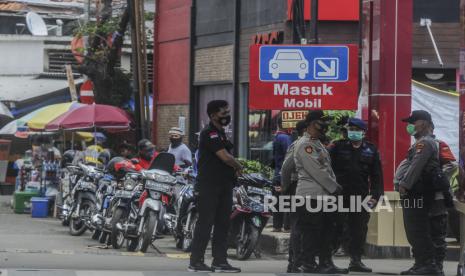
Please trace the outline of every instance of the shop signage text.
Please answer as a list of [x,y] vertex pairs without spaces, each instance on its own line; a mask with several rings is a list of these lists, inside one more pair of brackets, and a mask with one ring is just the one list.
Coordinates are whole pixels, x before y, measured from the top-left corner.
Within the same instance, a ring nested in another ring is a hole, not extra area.
[[251,45],[250,50],[250,80],[249,107],[253,109],[302,109],[353,110],[357,108],[358,83],[358,62],[356,45],[278,45],[274,46],[264,45]]
[[287,129],[288,128],[295,128],[296,125],[298,121],[304,120],[308,112],[309,111],[303,110],[296,110],[294,111],[283,111],[281,117],[282,115],[282,124],[283,128]]
[[252,36],[252,44],[270,44],[268,45],[277,44],[281,44],[284,40],[284,32],[282,31],[273,31],[269,33],[263,33]]

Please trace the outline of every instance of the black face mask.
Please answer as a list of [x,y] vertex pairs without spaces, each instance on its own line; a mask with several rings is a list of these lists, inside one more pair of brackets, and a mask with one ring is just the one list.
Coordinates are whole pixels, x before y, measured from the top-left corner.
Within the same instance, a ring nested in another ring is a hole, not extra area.
[[324,137],[326,133],[328,130],[328,125],[326,124],[317,123],[317,124],[319,127],[319,131],[321,136]]
[[149,150],[151,151],[145,151],[141,152],[140,157],[145,160],[148,161],[152,160],[154,154],[154,150]]
[[218,121],[222,126],[226,126],[230,124],[231,122],[231,117],[229,114],[228,116],[220,117],[219,116]]
[[174,148],[178,147],[182,142],[182,139],[180,138],[170,138],[171,146]]

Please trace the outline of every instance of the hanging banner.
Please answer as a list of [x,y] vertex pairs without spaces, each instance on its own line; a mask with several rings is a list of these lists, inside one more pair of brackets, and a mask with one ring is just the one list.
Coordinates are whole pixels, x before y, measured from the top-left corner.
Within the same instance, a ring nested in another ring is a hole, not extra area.
[[249,109],[276,109],[281,110],[310,109],[341,110],[357,110],[358,88],[358,50],[357,45],[251,45],[250,50],[249,78],[250,83],[249,100]]

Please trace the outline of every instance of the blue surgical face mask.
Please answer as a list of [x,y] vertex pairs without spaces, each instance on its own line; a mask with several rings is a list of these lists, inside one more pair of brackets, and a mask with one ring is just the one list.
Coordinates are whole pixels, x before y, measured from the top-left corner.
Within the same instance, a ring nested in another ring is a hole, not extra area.
[[353,131],[349,130],[348,132],[348,136],[349,140],[354,141],[360,141],[362,140],[364,136],[364,132],[362,131]]

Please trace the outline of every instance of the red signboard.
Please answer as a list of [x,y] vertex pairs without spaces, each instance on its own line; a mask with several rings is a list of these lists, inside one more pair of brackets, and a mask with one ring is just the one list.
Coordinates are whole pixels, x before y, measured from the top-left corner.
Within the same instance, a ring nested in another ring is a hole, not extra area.
[[[318,19],[324,21],[359,21],[359,0],[319,0],[318,7]],[[304,19],[308,21],[311,20],[311,0],[304,0]],[[288,0],[288,9],[287,16],[288,20],[292,20],[292,6],[293,0]]]
[[81,103],[87,104],[91,104],[94,103],[93,83],[89,80],[87,80],[81,85],[80,92],[80,99]]
[[[306,110],[313,109],[336,110],[356,110],[358,97],[358,47],[354,45],[282,45],[276,46],[254,45],[250,46],[250,68],[249,79],[250,83],[249,100],[249,108],[254,109],[277,110]],[[332,56],[333,50],[343,53]]]

